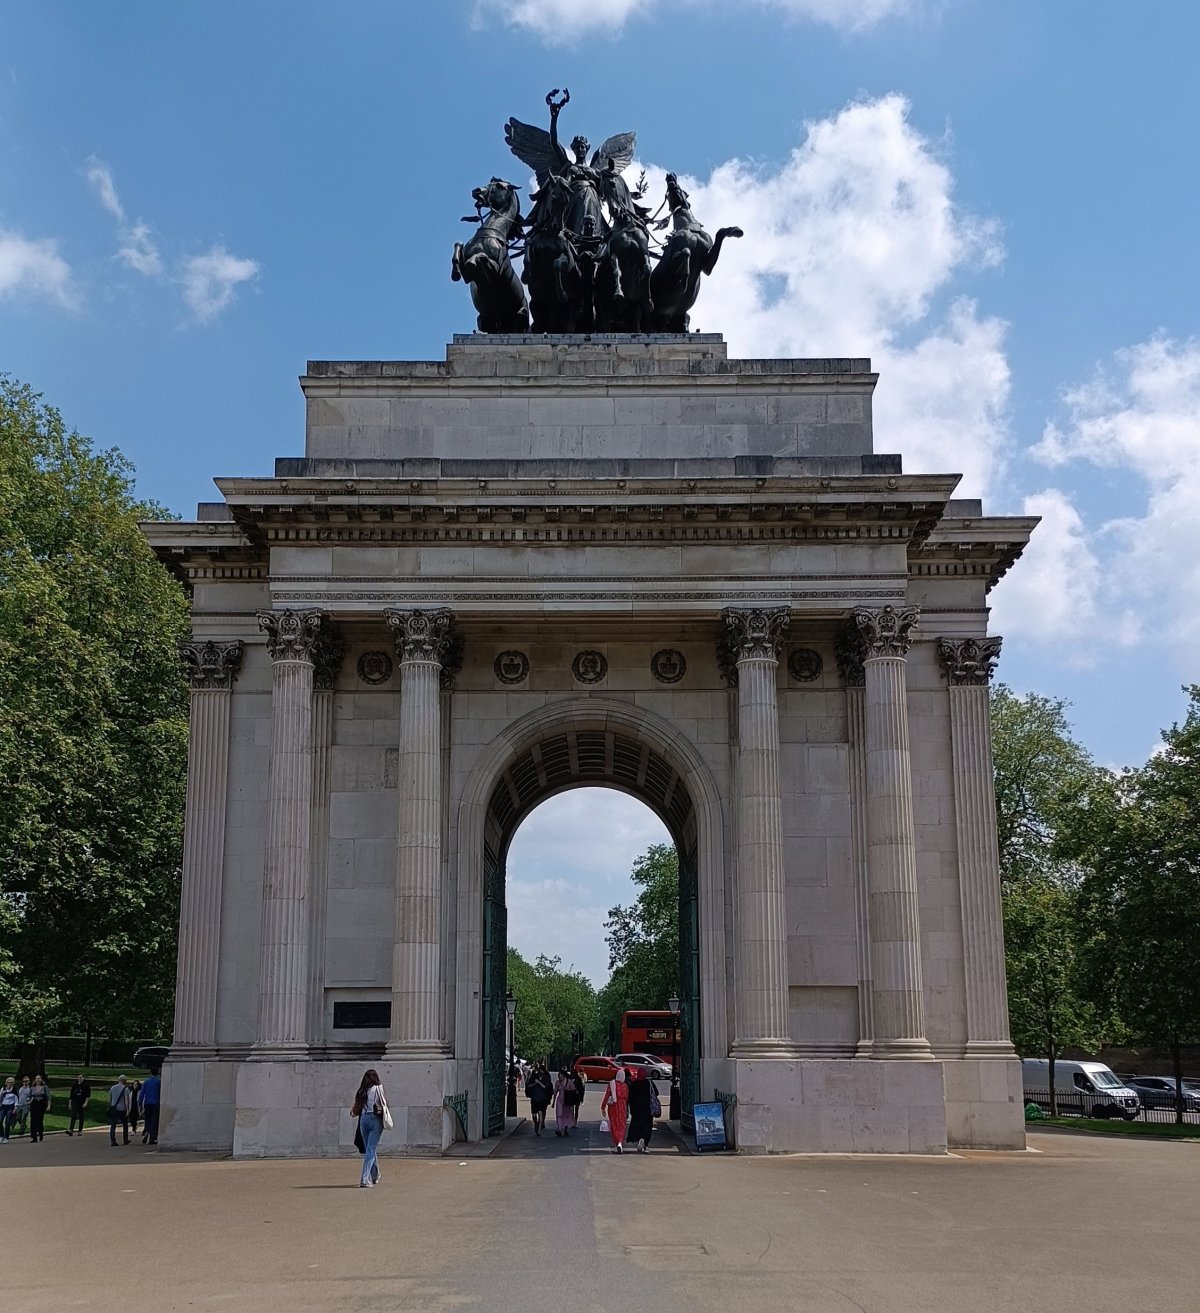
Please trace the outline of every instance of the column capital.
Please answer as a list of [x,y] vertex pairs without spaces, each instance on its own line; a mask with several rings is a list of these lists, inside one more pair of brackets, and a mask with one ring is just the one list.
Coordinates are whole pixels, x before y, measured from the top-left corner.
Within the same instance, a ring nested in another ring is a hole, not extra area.
[[314,689],[328,691],[334,689],[346,650],[346,642],[335,627],[327,624],[322,627],[311,649],[311,658],[314,669]]
[[399,662],[430,662],[444,668],[452,664],[458,647],[454,626],[454,613],[447,608],[425,610],[385,610],[383,614],[392,633],[396,656]]
[[849,618],[839,629],[835,641],[835,656],[842,682],[848,688],[863,688],[865,684],[865,671],[863,663],[866,653],[866,646],[861,633],[853,618]]
[[322,628],[327,618],[326,613],[318,609],[260,611],[257,616],[260,629],[267,633],[267,647],[273,662],[291,661],[313,664],[313,649],[321,635]]
[[192,690],[215,689],[230,689],[237,676],[244,650],[244,643],[240,640],[221,641],[206,640],[180,643],[177,648]]
[[917,624],[920,608],[913,606],[897,608],[887,605],[879,609],[854,608],[853,618],[865,647],[863,660],[878,658],[902,658],[906,656],[911,642],[910,630]]
[[1001,650],[1002,637],[985,637],[956,640],[942,638],[938,640],[938,656],[945,676],[951,686],[985,686],[989,683]]
[[722,635],[718,643],[718,664],[727,684],[737,684],[736,666],[739,662],[750,660],[777,661],[790,621],[790,609],[786,607],[773,608],[727,608],[722,611]]

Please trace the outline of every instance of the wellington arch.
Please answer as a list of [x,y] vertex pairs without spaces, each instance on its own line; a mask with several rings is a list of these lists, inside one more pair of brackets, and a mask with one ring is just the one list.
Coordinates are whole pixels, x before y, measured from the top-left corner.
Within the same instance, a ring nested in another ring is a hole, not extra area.
[[163,1143],[250,1156],[353,1153],[347,1102],[365,1063],[381,1070],[395,1118],[390,1151],[433,1154],[498,1132],[507,848],[520,820],[549,795],[586,784],[623,789],[656,811],[680,850],[684,1103],[724,1098],[739,1151],[923,1152],[1024,1145],[1020,1070],[1009,1042],[987,695],[1001,640],[987,634],[988,591],[1020,555],[1036,521],[985,515],[978,500],[955,498],[955,472],[909,473],[873,432],[871,362],[860,359],[731,359],[718,334],[459,335],[436,361],[309,362],[304,455],[280,457],[271,476],[218,478],[221,500],[200,506],[195,522],[146,524],[153,548],[192,592],[193,636],[183,652],[192,692],[177,1004],[172,1053],[164,1072]]

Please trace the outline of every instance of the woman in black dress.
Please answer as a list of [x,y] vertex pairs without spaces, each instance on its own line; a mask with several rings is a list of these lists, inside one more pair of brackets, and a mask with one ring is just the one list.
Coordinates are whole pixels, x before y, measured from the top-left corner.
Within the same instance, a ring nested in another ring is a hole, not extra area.
[[654,1092],[651,1082],[642,1071],[634,1069],[631,1073],[628,1102],[629,1116],[629,1126],[627,1136],[627,1142],[636,1144],[637,1152],[642,1153],[648,1149],[653,1131],[653,1098]]

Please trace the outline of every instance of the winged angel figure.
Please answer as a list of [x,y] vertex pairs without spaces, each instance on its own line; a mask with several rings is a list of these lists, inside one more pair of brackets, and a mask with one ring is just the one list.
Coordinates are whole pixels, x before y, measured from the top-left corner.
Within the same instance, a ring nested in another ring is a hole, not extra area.
[[[611,215],[624,211],[644,216],[645,211],[635,203],[639,193],[632,193],[621,175],[633,161],[637,135],[631,131],[607,137],[588,160],[589,141],[582,135],[575,136],[570,144],[570,154],[560,143],[557,129],[558,117],[570,99],[569,90],[554,89],[545,97],[550,113],[550,132],[511,117],[505,127],[505,139],[513,154],[536,173],[540,197],[546,190],[546,185],[552,175],[565,180],[571,192],[562,226],[577,237],[587,233],[592,240],[606,238],[611,230],[603,209],[606,204]],[[542,217],[539,203],[530,214],[530,225],[537,226]]]

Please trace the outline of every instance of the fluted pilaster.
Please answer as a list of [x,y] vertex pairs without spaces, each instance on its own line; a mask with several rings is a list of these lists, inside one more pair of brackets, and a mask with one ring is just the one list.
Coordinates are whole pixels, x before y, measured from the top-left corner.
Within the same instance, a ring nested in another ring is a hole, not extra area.
[[441,756],[442,735],[440,687],[446,664],[454,660],[457,647],[450,610],[384,613],[393,632],[400,673],[399,796],[391,1025],[387,1052],[393,1056],[435,1056],[446,1052],[440,1025],[440,949],[443,783]]
[[1015,1053],[1010,1041],[994,787],[988,682],[1000,649],[1000,638],[939,642],[939,654],[948,680],[955,797],[955,813],[964,950],[968,1035],[967,1056],[1011,1059]]
[[728,610],[723,613],[724,629],[723,655],[726,668],[736,672],[737,694],[738,750],[736,766],[738,961],[735,1055],[740,1056],[793,1056],[796,1048],[788,1035],[787,934],[779,757],[779,732],[776,682],[778,655],[789,621],[787,608],[767,610]]
[[858,1032],[857,1056],[868,1057],[871,1053],[874,1032],[873,1015],[868,863],[866,736],[865,690],[861,683],[846,688],[848,729],[851,832],[851,859],[853,867],[858,958]]
[[868,918],[870,928],[873,1024],[872,1055],[878,1058],[929,1058],[931,1054],[924,1027],[919,918],[906,682],[906,659],[910,631],[917,618],[917,609],[885,607],[878,611],[858,610],[853,614],[863,645],[865,736],[866,741]]
[[330,752],[332,737],[334,692],[329,688],[316,688],[313,694],[313,752],[310,867],[309,1004],[308,1039],[310,1045],[318,1045],[324,1042],[325,937],[326,933],[328,886],[328,847],[330,808]]
[[259,624],[267,633],[272,665],[272,742],[266,825],[266,846],[261,927],[260,984],[258,1037],[252,1055],[263,1060],[307,1056],[310,985],[308,964],[313,748],[312,726],[313,648],[319,640],[325,617],[320,611],[280,611],[259,613]]
[[190,680],[189,738],[173,1054],[176,1058],[213,1056],[216,1043],[216,1010],[227,786],[231,687],[242,657],[243,643],[210,641],[181,644],[180,654]]

